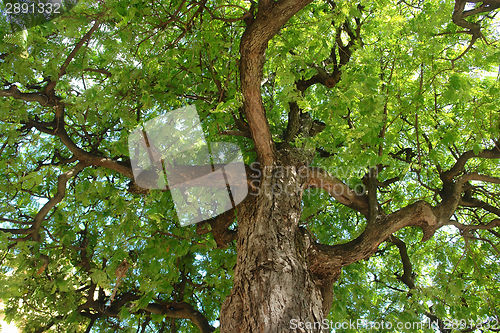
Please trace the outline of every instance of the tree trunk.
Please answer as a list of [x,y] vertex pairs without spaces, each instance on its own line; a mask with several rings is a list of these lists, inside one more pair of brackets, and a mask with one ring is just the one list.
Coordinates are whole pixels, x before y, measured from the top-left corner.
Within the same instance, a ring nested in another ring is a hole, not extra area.
[[[292,159],[290,154],[279,156],[277,166],[265,168],[262,173],[259,190],[248,197],[238,212],[238,255],[232,292],[224,302],[221,313],[221,332],[290,332],[296,322],[321,322],[324,317],[322,296],[320,286],[315,283],[315,278],[310,271],[307,253],[309,247],[308,240],[299,227],[303,189],[306,179],[299,169],[308,159],[299,156]],[[318,328],[304,332],[322,332]]]

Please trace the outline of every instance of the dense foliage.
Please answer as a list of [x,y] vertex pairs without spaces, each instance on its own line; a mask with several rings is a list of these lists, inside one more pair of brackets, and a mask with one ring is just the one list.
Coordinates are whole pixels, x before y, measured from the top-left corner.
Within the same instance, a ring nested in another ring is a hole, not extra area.
[[[216,220],[180,227],[169,191],[140,189],[134,184],[128,156],[127,135],[143,122],[185,105],[196,105],[208,141],[231,141],[241,146],[247,166],[259,158],[242,106],[239,59],[241,35],[259,12],[258,4],[241,0],[223,1],[172,1],[111,0],[98,2],[81,0],[72,10],[43,25],[13,32],[4,14],[0,22],[0,183],[0,297],[5,303],[6,318],[19,323],[24,332],[196,332],[218,326],[221,306],[232,287],[237,249],[233,237],[222,241],[215,238]],[[311,166],[320,167],[353,188],[370,188],[369,167],[377,176],[379,210],[390,214],[421,200],[435,207],[449,205],[452,218],[424,237],[420,228],[403,228],[384,241],[372,257],[346,266],[334,287],[333,305],[328,316],[334,323],[362,319],[369,321],[414,322],[438,320],[441,332],[448,332],[445,324],[466,323],[460,331],[500,331],[500,109],[498,1],[363,1],[359,2],[319,0],[308,5],[289,20],[269,42],[263,74],[261,93],[273,142],[317,151]],[[361,235],[370,218],[316,188],[304,191],[301,223],[318,242],[331,245],[344,243]],[[295,109],[315,120],[322,128],[315,133],[289,129]],[[232,219],[228,229],[237,231],[237,219]]]

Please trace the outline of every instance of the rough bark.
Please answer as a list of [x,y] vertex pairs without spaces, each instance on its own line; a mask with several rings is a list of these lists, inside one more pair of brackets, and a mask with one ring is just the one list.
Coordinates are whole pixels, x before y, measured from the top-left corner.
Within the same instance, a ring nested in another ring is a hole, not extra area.
[[[298,156],[292,157],[290,150],[283,154],[281,150],[278,155],[279,166],[264,169],[261,178],[259,195],[251,195],[238,212],[238,255],[233,290],[224,302],[221,313],[221,332],[290,332],[292,319],[304,322],[321,322],[324,316],[321,286],[317,282],[317,277],[310,273],[308,258],[309,239],[298,226],[301,214],[301,202],[303,190],[307,181],[307,177],[302,177],[298,171],[301,165],[308,160]],[[317,329],[313,332],[321,332]]]

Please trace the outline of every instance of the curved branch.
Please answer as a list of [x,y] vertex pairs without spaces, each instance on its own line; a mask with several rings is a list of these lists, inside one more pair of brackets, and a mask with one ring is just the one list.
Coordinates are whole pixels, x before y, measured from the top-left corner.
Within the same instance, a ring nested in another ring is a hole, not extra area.
[[500,209],[491,205],[488,203],[481,200],[475,198],[471,198],[467,196],[462,196],[459,201],[459,205],[465,207],[476,207],[481,208],[500,217]]
[[409,257],[406,245],[402,240],[393,235],[388,238],[388,241],[395,245],[398,249],[400,254],[403,265],[403,275],[399,276],[397,278],[411,289],[415,289],[416,288],[413,276],[413,267]]
[[6,218],[0,217],[0,221],[5,222],[20,224],[26,225],[27,224],[31,225],[33,223],[19,221],[17,220]]
[[489,176],[476,173],[470,173],[460,177],[460,182],[466,183],[465,182],[473,180],[478,181],[500,184],[500,178],[496,177]]
[[85,151],[76,145],[69,136],[65,128],[64,115],[64,105],[59,105],[56,111],[55,121],[57,125],[55,132],[55,135],[59,137],[63,144],[81,161],[91,165],[104,167],[117,172],[128,178],[133,179],[133,173],[130,164],[114,160],[108,157],[99,156]]
[[468,29],[468,33],[472,35],[471,39],[467,48],[458,56],[452,60],[452,64],[466,54],[472,47],[478,38],[484,38],[481,32],[481,28],[480,24],[476,22],[471,22],[464,19],[470,16],[493,11],[500,8],[500,0],[494,0],[484,1],[479,7],[469,10],[465,10],[465,7],[468,2],[474,2],[476,1],[460,0],[455,0],[455,4],[454,9],[452,16],[452,21],[458,26],[463,28]]
[[441,214],[437,209],[432,207],[429,203],[423,201],[419,201],[395,212],[384,216],[379,216],[374,223],[369,223],[361,235],[345,244],[329,245],[314,243],[312,245],[313,250],[310,255],[311,267],[312,271],[317,271],[331,270],[331,266],[340,268],[361,260],[366,259],[373,255],[377,250],[378,246],[385,241],[395,232],[405,227],[412,226],[421,228],[423,232],[422,242],[428,240],[438,228],[444,225],[441,221]]
[[488,150],[484,150],[476,155],[472,150],[470,150],[464,153],[459,157],[453,167],[440,175],[441,179],[445,182],[451,182],[453,178],[463,172],[465,165],[469,159],[473,158],[477,158],[496,159],[500,158],[500,149],[496,147]]
[[464,11],[467,1],[465,0],[455,0],[455,4],[453,13],[452,15],[452,19],[455,24],[461,27],[468,29],[475,35],[479,38],[480,29],[480,25],[477,23],[469,22],[465,20]]
[[[163,315],[169,318],[175,318],[192,320],[193,324],[197,326],[201,333],[210,333],[216,330],[212,327],[205,316],[188,303],[184,302],[164,302],[158,301],[154,303],[150,303],[141,309],[143,311],[160,315]],[[90,297],[87,302],[79,307],[80,311],[92,308],[99,312],[100,316],[118,317],[121,309],[129,303],[140,299],[141,297],[131,292],[125,292],[112,305],[106,308],[99,302]],[[88,312],[80,312],[81,315],[89,317]]]
[[39,232],[43,221],[44,221],[46,216],[52,208],[54,208],[64,198],[66,190],[66,185],[68,180],[75,176],[85,168],[88,164],[81,162],[79,162],[76,166],[58,176],[57,192],[40,210],[35,217],[33,223],[32,227],[29,228],[31,236],[34,241],[40,241],[40,236]]
[[282,0],[277,2],[260,2],[259,9],[256,20],[250,23],[251,20],[247,20],[249,23],[241,39],[240,46],[240,71],[241,87],[244,100],[244,112],[249,125],[250,132],[254,141],[259,160],[264,166],[273,164],[275,160],[275,147],[271,135],[269,124],[266,117],[261,94],[261,85],[263,74],[263,68],[265,61],[265,52],[267,48],[269,40],[274,36],[289,19],[305,6],[313,0]]
[[153,304],[148,305],[145,310],[148,312],[160,315],[165,315],[166,317],[173,318],[189,319],[197,326],[201,333],[210,333],[216,330],[212,327],[204,315],[200,312],[196,310],[193,306],[188,303],[184,302],[180,302],[178,303],[173,303],[165,305]]
[[495,177],[480,175],[476,173],[466,174],[460,177],[455,182],[454,178],[465,171],[465,166],[468,160],[472,158],[477,158],[496,159],[500,158],[500,150],[496,147],[491,149],[483,151],[477,154],[470,150],[462,154],[457,160],[454,166],[450,169],[444,172],[440,172],[440,177],[444,185],[439,193],[443,201],[437,206],[441,212],[443,221],[449,219],[455,211],[459,205],[465,206],[467,201],[474,201],[473,205],[478,205],[484,208],[488,206],[493,210],[498,210],[498,209],[482,202],[476,202],[469,195],[462,196],[463,191],[468,180],[480,180],[494,183],[498,183],[498,179]]
[[[57,79],[53,81],[50,80],[42,92],[28,93],[23,93],[19,91],[16,85],[12,85],[8,90],[0,90],[0,96],[12,97],[21,100],[40,103],[43,106],[56,106],[59,99],[54,96],[54,89],[58,81],[66,72],[67,67],[76,55],[79,50],[90,38],[94,32],[98,29],[100,22],[96,21],[93,26],[82,38],[75,46],[71,53],[68,56],[60,68]],[[97,71],[106,74],[99,70],[92,70]],[[84,70],[90,70],[89,68]]]
[[61,316],[56,316],[46,325],[41,327],[34,331],[34,333],[42,333],[49,330],[50,328],[56,324],[56,322],[61,320],[65,317]]
[[462,230],[487,230],[500,226],[500,219],[494,219],[485,225],[467,225],[459,223],[458,221],[452,220],[445,222],[445,225],[452,225]]
[[476,237],[471,234],[470,231],[466,230],[463,235],[465,239],[469,239],[481,241],[485,242],[491,245],[494,250],[500,255],[500,251],[497,247],[491,240],[481,237]]

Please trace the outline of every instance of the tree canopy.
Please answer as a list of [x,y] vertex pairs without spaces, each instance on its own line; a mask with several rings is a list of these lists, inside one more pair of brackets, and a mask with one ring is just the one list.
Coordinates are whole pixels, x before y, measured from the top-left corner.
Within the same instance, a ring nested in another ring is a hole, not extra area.
[[[276,166],[283,150],[301,150],[310,175],[303,185],[297,224],[322,258],[307,252],[313,276],[332,275],[322,294],[325,318],[334,322],[436,322],[435,331],[487,332],[500,330],[500,50],[499,1],[432,0],[400,1],[263,0],[259,1],[122,0],[80,1],[74,8],[43,24],[16,31],[2,12],[0,23],[0,211],[0,299],[4,301],[6,318],[17,322],[24,332],[211,332],[219,329],[222,305],[232,288],[243,234],[239,234],[239,211],[265,194],[258,182],[249,184],[249,200],[211,220],[184,227],[180,226],[170,191],[141,189],[134,181],[127,142],[130,133],[149,120],[186,105],[196,105],[207,141],[226,141],[240,145],[249,179],[258,179],[267,166]],[[394,331],[427,332],[426,327],[403,328]],[[350,327],[339,331],[356,332],[364,329]]]

